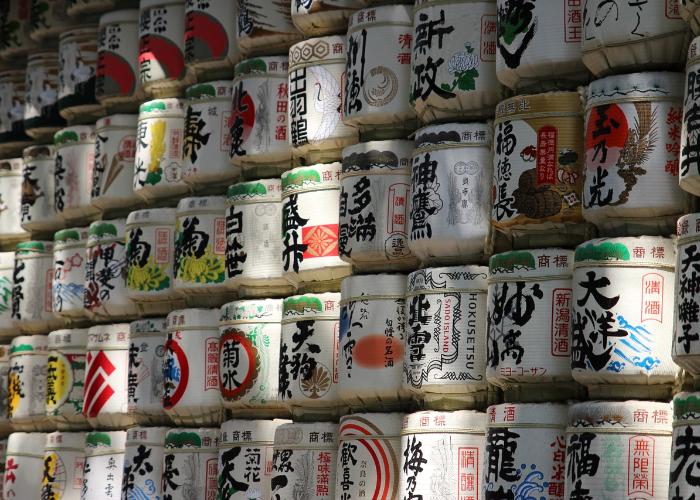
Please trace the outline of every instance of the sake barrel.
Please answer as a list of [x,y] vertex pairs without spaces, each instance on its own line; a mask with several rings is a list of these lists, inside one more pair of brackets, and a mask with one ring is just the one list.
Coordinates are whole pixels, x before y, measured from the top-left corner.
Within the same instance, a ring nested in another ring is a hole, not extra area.
[[672,358],[674,323],[675,248],[671,239],[655,237],[605,238],[590,241],[576,247],[573,281],[573,292],[571,365],[574,380],[588,387],[591,397],[602,397],[615,399],[641,397],[653,399],[670,397],[678,369]]
[[143,95],[139,80],[138,65],[139,35],[139,11],[135,9],[110,11],[100,17],[96,74],[95,83],[95,97],[102,105],[111,109],[120,109],[124,111],[135,111]]
[[265,0],[258,2],[247,0],[242,0],[238,7],[237,20],[236,41],[243,56],[247,57],[261,55],[274,55],[286,52],[292,44],[302,39],[302,35],[292,23],[290,7],[286,2],[277,2],[273,0]]
[[0,154],[10,153],[14,154],[23,148],[32,144],[32,139],[25,133],[23,118],[26,93],[26,80],[25,69],[20,70],[10,70],[0,71]]
[[184,101],[172,98],[148,101],[142,104],[139,111],[133,185],[134,193],[147,200],[178,197],[189,190],[182,177],[183,136],[185,124]]
[[496,113],[491,222],[496,233],[506,241],[504,250],[545,246],[569,246],[589,238],[591,230],[583,221],[581,199],[583,195],[583,127],[581,98],[577,92],[555,92],[549,93],[514,97],[499,103]]
[[401,59],[410,60],[411,66],[409,101],[425,124],[439,120],[459,120],[467,118],[491,118],[496,105],[504,93],[496,76],[497,26],[496,2],[488,0],[451,0],[447,2],[432,0],[418,0],[413,11],[413,48],[405,55],[400,54]]
[[30,0],[31,5],[30,10],[30,20],[31,26],[30,37],[41,45],[50,45],[54,44],[61,34],[77,24],[77,21],[72,19],[68,16],[67,7],[71,0]]
[[412,154],[411,188],[406,217],[409,222],[409,249],[426,265],[457,264],[482,261],[485,253],[490,229],[489,212],[491,205],[489,194],[491,189],[493,132],[490,126],[479,123],[455,124],[425,126],[416,132],[415,149]]
[[48,430],[53,427],[46,417],[45,408],[47,381],[47,337],[43,335],[32,335],[30,336],[17,336],[12,339],[9,355],[10,361],[10,368],[8,378],[8,417],[14,430],[27,431]]
[[164,387],[163,404],[166,413],[177,426],[194,425],[218,426],[222,416],[219,383],[219,358],[218,309],[184,309],[171,312],[166,318],[167,340],[165,344],[165,356],[163,366],[164,376],[163,383]]
[[335,481],[336,498],[360,498],[370,491],[387,498],[400,498],[399,482],[401,467],[401,430],[403,415],[398,413],[358,413],[341,417],[338,429],[338,448]]
[[116,499],[120,497],[122,484],[125,450],[126,431],[107,432],[103,431],[95,431],[87,433],[85,441],[85,457],[83,477],[82,495],[81,499]]
[[96,135],[92,181],[91,204],[102,211],[108,211],[114,209],[132,208],[139,205],[141,199],[134,194],[133,177],[136,147],[137,115],[116,114],[101,118],[95,123]]
[[59,76],[58,105],[61,116],[72,123],[92,123],[103,114],[102,106],[95,98],[95,82],[98,57],[98,25],[83,25],[79,28],[70,30],[62,33],[59,39]]
[[83,482],[83,474],[85,458],[85,442],[86,432],[54,432],[46,435],[43,459],[43,473],[41,483],[41,498],[73,500],[80,500]]
[[47,417],[56,428],[61,430],[80,429],[88,428],[88,422],[82,412],[85,394],[86,350],[88,335],[87,329],[63,329],[51,332],[48,336],[48,348],[45,409]]
[[283,276],[283,264],[279,257],[283,253],[281,185],[280,179],[262,179],[229,186],[227,196],[226,223],[226,283],[228,287],[237,290],[240,297],[265,297],[290,295],[295,289]]
[[346,71],[343,96],[343,123],[358,128],[365,133],[377,137],[401,138],[417,129],[418,122],[415,109],[409,104],[411,68],[411,45],[413,37],[413,23],[411,5],[387,5],[363,9],[351,15],[348,22]]
[[166,433],[163,462],[163,498],[169,498],[173,500],[206,500],[217,496],[218,452],[218,429],[204,428],[180,428],[170,430]]
[[[691,42],[688,52],[688,62],[686,68],[686,81],[683,106],[683,120],[680,153],[680,163],[675,166],[680,168],[679,182],[681,189],[697,196],[700,192],[700,127],[696,122],[700,112],[700,87],[695,84],[695,79],[700,76],[700,39],[696,38]],[[700,11],[697,12],[700,18]]]
[[700,288],[696,283],[700,270],[700,249],[698,245],[700,230],[700,213],[684,215],[678,220],[677,229],[677,251],[675,287],[675,322],[672,352],[673,361],[681,367],[695,376],[700,375],[700,319],[695,316],[694,312],[700,298]]
[[85,289],[83,305],[88,314],[101,319],[126,318],[135,317],[138,313],[137,308],[128,297],[126,284],[127,266],[125,235],[125,219],[114,219],[94,222],[89,226],[86,253],[85,280]]
[[341,298],[339,293],[323,293],[291,296],[283,300],[283,308],[279,371],[279,396],[282,402],[289,407],[295,417],[308,419],[334,416],[340,411],[341,403],[338,393],[338,344],[340,307],[339,303]]
[[67,11],[68,15],[74,18],[82,14],[87,14],[98,13],[113,10],[120,2],[117,0],[69,0]]
[[678,182],[680,138],[677,131],[681,128],[683,75],[679,73],[639,73],[630,75],[612,76],[593,82],[588,88],[588,98],[586,106],[585,155],[585,177],[583,189],[583,216],[607,235],[667,235],[673,231],[678,216],[686,212],[687,203]]
[[483,407],[487,401],[486,364],[486,350],[487,282],[488,268],[479,266],[461,266],[422,269],[409,274],[406,293],[406,322],[403,388],[412,391],[415,399],[422,400],[426,408],[445,409],[456,409],[470,407]]
[[148,310],[150,314],[165,314],[173,308],[184,306],[184,299],[174,291],[172,283],[174,278],[173,271],[174,252],[173,247],[175,224],[175,209],[164,208],[134,211],[129,214],[126,223],[126,250],[127,274],[126,279],[127,297],[137,304],[139,310]]
[[23,150],[23,155],[21,209],[21,226],[28,231],[46,231],[51,232],[63,226],[63,223],[58,214],[55,207],[55,179],[54,175],[55,165],[55,150],[54,145],[29,146]]
[[230,420],[222,423],[219,441],[218,486],[220,496],[229,500],[247,500],[251,498],[271,498],[270,483],[272,472],[274,435],[277,427],[292,421],[276,419],[274,420]]
[[691,29],[694,34],[700,34],[700,12],[697,7],[700,7],[700,1],[696,0],[680,0],[679,5],[681,16]]
[[210,197],[184,198],[178,203],[176,214],[176,227],[174,241],[174,289],[187,297],[188,302],[217,306],[231,296],[224,284],[225,275],[226,231],[225,207],[226,199],[222,196],[212,196]]
[[[401,432],[400,465],[400,492],[405,495],[413,494],[419,497],[430,498],[437,492],[447,498],[471,498],[475,500],[482,497],[483,473],[481,467],[484,462],[484,437],[486,421],[486,414],[463,410],[452,412],[425,411],[409,414],[404,417]],[[422,452],[423,463],[414,461],[412,457],[420,457]]]
[[26,69],[26,91],[24,103],[23,118],[24,129],[29,136],[38,141],[45,141],[53,139],[53,134],[66,124],[65,120],[59,115],[58,102],[59,75],[58,52],[49,50],[35,53],[28,57]]
[[672,442],[672,405],[667,403],[644,401],[627,401],[623,402],[591,402],[574,404],[569,407],[569,425],[567,429],[566,472],[566,490],[570,499],[589,494],[592,498],[668,498]]
[[54,269],[54,275],[52,284],[53,310],[54,314],[67,318],[79,318],[85,316],[86,311],[83,306],[84,300],[86,276],[86,246],[88,238],[88,227],[66,229],[56,232],[54,236],[54,253],[53,257]]
[[342,123],[342,97],[345,84],[346,36],[329,36],[320,38],[312,38],[293,45],[289,51],[288,120],[289,139],[295,157],[302,157],[307,165],[318,162],[330,162],[340,159],[342,148],[358,142],[358,133],[356,129]]
[[5,474],[3,488],[3,498],[7,500],[14,499],[23,499],[40,498],[42,477],[41,472],[44,468],[44,449],[47,433],[36,433],[14,432],[7,438],[7,451],[4,466]]
[[344,33],[347,29],[349,17],[358,9],[364,6],[364,2],[353,0],[306,0],[298,2],[292,2],[291,7],[291,18],[294,25],[301,33],[308,37],[330,35],[337,33]]
[[352,264],[357,271],[365,272],[415,269],[419,264],[408,247],[408,202],[410,195],[410,165],[413,146],[411,141],[396,140],[367,142],[347,147],[343,151],[339,219],[339,252],[341,259]]
[[489,406],[487,413],[483,484],[486,498],[508,497],[508,492],[526,491],[547,491],[548,495],[540,498],[553,499],[564,498],[566,441],[567,405],[546,403],[536,404],[507,404]]
[[185,66],[184,53],[185,13],[185,2],[177,0],[140,0],[139,42],[138,60],[140,83],[146,94],[157,98],[176,97],[188,86],[195,82],[195,75]]
[[30,5],[30,0],[20,0],[22,1],[6,2],[4,6],[3,18],[0,22],[3,32],[2,42],[0,42],[0,57],[7,62],[21,61],[26,56],[28,52],[36,48],[36,44],[29,38],[29,33],[31,28],[30,15],[31,10]]
[[229,79],[233,76],[235,63],[240,59],[240,53],[235,37],[238,15],[238,2],[231,3],[225,0],[214,0],[206,2],[186,2],[185,17],[184,48],[184,57],[185,63],[197,76],[200,80],[204,78],[225,78]]
[[187,104],[185,122],[182,175],[185,181],[196,186],[208,186],[218,192],[222,189],[215,185],[222,182],[234,182],[240,175],[240,169],[229,164],[229,153],[231,142],[231,129],[232,123],[231,100],[234,84],[229,80],[217,81],[202,83],[190,87],[186,90]]
[[402,387],[406,312],[405,308],[406,276],[399,274],[352,275],[344,279],[341,286],[341,301],[338,349],[338,396],[351,407],[384,411],[401,406],[403,402],[409,399],[410,393]]
[[27,333],[44,333],[54,328],[60,327],[63,322],[52,311],[53,251],[53,243],[46,241],[30,241],[19,243],[16,247],[13,277],[12,306],[12,318],[15,328]]
[[127,430],[126,435],[122,492],[128,498],[162,498],[163,485],[162,480],[165,437],[169,429],[165,427],[134,427]]
[[128,411],[140,425],[147,425],[168,424],[169,420],[163,408],[164,382],[165,375],[163,369],[166,351],[165,344],[167,339],[165,318],[150,318],[135,321],[130,324],[129,368],[128,377]]
[[280,400],[278,390],[282,311],[282,299],[261,299],[230,302],[221,307],[219,321],[219,385],[223,407],[233,411],[236,417],[251,416],[258,418],[266,418],[287,415],[287,410]]
[[504,390],[505,401],[551,401],[572,399],[581,396],[581,389],[572,379],[570,362],[571,350],[572,302],[572,277],[574,270],[574,252],[570,250],[549,248],[501,253],[491,257],[489,264],[489,276],[487,346],[487,368],[486,373],[488,381]]
[[596,77],[612,73],[622,73],[649,68],[659,69],[663,68],[676,69],[682,67],[685,61],[685,52],[688,41],[687,27],[681,16],[679,5],[680,1],[662,2],[640,5],[627,2],[614,7],[604,0],[588,0],[583,9],[582,61]]
[[[288,499],[298,492],[301,498],[313,498],[317,500],[330,500],[335,498],[334,492],[337,451],[337,424],[324,422],[310,423],[293,423],[281,424],[275,431],[274,439],[271,487],[272,498]],[[297,464],[309,464],[298,468]]]
[[23,162],[23,158],[11,158],[13,159],[0,160],[0,242],[6,244],[11,243],[15,243],[20,240],[29,239],[30,234],[21,227],[21,205],[23,182],[22,174]]
[[[692,459],[697,457],[690,443],[696,441],[696,437],[700,431],[700,422],[698,418],[700,414],[700,393],[683,392],[676,395],[673,400],[673,421],[672,426],[673,430],[670,454],[670,480],[668,498],[692,498],[692,495],[697,493],[697,485],[693,484],[696,476],[694,469],[697,462]],[[660,496],[664,493],[659,491]]]
[[284,276],[291,284],[304,290],[316,290],[337,289],[339,280],[351,274],[351,265],[339,259],[339,221],[338,208],[340,201],[340,181],[341,164],[337,162],[329,164],[320,164],[307,167],[299,167],[286,172],[282,176],[282,226],[283,246],[281,258],[283,264]]
[[54,200],[56,211],[64,220],[69,221],[77,220],[81,221],[96,214],[98,210],[91,205],[91,196],[93,172],[95,155],[95,130],[93,126],[81,125],[62,129],[54,135],[54,141],[56,152],[56,162],[54,172]]
[[[0,252],[0,337],[10,337],[16,335],[17,331],[13,325],[12,316],[13,281],[15,252]],[[2,405],[0,403],[0,410]]]
[[121,429],[136,424],[134,417],[128,410],[128,378],[129,356],[129,323],[124,324],[112,324],[92,326],[88,330],[86,366],[84,385],[85,397],[84,396],[83,414],[93,428],[106,429]]
[[498,80],[504,85],[514,90],[529,87],[548,87],[573,88],[588,80],[588,72],[581,59],[583,5],[579,2],[533,2],[513,4],[508,0],[497,0],[497,7],[496,69]]
[[284,55],[247,59],[236,65],[233,83],[233,93],[231,115],[229,121],[231,134],[229,151],[231,163],[242,167],[245,178],[268,177],[278,177],[288,168],[292,161],[292,155],[287,133],[288,81],[288,58]]
[[[8,344],[0,345],[0,432],[4,435],[9,434],[12,430],[8,415],[8,396],[10,365],[9,352],[11,346]],[[0,463],[4,459],[4,449],[5,443],[0,442]],[[0,473],[2,471],[0,466]]]

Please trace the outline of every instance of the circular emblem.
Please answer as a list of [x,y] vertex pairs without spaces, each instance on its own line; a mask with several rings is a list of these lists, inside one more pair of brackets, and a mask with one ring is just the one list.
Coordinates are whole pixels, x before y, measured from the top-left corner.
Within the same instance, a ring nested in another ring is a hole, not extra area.
[[315,367],[311,372],[308,378],[299,377],[299,384],[302,394],[309,399],[320,399],[328,393],[332,385],[331,373],[326,366],[318,362],[317,362]]
[[363,87],[363,95],[366,102],[371,106],[380,107],[390,103],[398,93],[398,79],[395,73],[390,69],[384,66],[378,66],[371,69],[368,73],[365,84]]
[[164,386],[163,407],[166,409],[171,409],[176,406],[182,397],[187,387],[189,378],[189,364],[185,353],[180,345],[176,340],[169,338],[165,344],[166,354],[164,369]]
[[248,392],[257,376],[259,361],[257,350],[245,333],[236,329],[229,329],[220,337],[219,358],[219,381],[221,394],[224,399],[231,401],[238,399]]
[[60,409],[68,400],[73,386],[74,380],[72,367],[69,359],[63,354],[59,352],[54,352],[48,357],[47,368],[46,399],[46,409],[47,413],[58,414]]

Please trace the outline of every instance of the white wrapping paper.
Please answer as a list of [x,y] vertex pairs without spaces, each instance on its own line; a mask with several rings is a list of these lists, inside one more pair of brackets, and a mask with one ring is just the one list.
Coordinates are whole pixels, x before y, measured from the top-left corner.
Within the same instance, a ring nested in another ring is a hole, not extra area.
[[86,246],[88,238],[88,227],[66,229],[56,232],[54,236],[54,247],[53,260],[54,272],[52,286],[52,306],[54,314],[67,318],[77,318],[85,316],[84,299],[86,276]]
[[55,163],[55,149],[53,145],[43,145],[39,146],[29,146],[23,150],[23,154],[21,210],[21,226],[28,231],[51,231],[62,227],[63,223],[57,213],[55,206],[55,179],[54,175]]
[[186,65],[196,73],[200,81],[207,78],[229,78],[233,75],[234,65],[240,58],[240,51],[236,39],[236,32],[239,3],[225,0],[211,0],[206,2],[186,2],[185,17],[184,48],[184,57]]
[[95,156],[95,130],[93,126],[80,125],[62,129],[54,135],[54,143],[56,147],[56,162],[54,170],[54,200],[56,212],[65,220],[81,220],[98,212],[91,204],[92,181]]
[[87,434],[85,440],[85,457],[81,500],[107,500],[120,499],[121,495],[126,435],[125,431],[104,432],[100,431],[95,431]]
[[8,377],[8,416],[13,429],[25,431],[46,430],[51,427],[46,417],[45,407],[47,383],[47,337],[42,335],[34,335],[30,336],[18,336],[13,338],[10,349],[10,369]]
[[128,410],[140,425],[168,424],[169,420],[163,408],[164,382],[165,343],[167,339],[165,318],[152,318],[135,321],[130,324],[129,368],[128,383]]
[[23,161],[22,157],[5,160],[0,160],[0,242],[6,243],[29,238],[29,233],[24,230],[21,226],[21,211],[23,180],[22,175]]
[[11,500],[40,498],[42,477],[40,473],[43,469],[44,448],[47,434],[41,433],[14,432],[8,438],[4,469],[3,500]]

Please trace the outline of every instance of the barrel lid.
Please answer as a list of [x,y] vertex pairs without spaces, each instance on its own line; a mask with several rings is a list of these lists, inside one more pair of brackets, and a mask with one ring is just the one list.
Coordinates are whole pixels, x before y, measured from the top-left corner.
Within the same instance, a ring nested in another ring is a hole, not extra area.
[[156,208],[154,209],[137,210],[129,213],[126,220],[127,230],[131,225],[150,224],[158,224],[175,225],[176,210],[173,208]]
[[684,421],[691,420],[696,421],[700,420],[700,392],[681,392],[675,396],[672,403],[673,405],[673,417],[674,423],[678,422],[680,424]]
[[34,65],[48,65],[58,67],[58,63],[59,59],[58,48],[53,50],[47,50],[33,53],[27,56],[27,67]]
[[50,144],[46,144],[42,145],[37,145],[29,146],[23,149],[23,158],[25,161],[38,160],[54,160],[55,156],[55,149],[54,145]]
[[7,344],[3,344],[1,345],[0,346],[0,363],[7,363],[9,360],[9,355],[11,347],[11,345]]
[[371,275],[356,275],[350,276],[342,280],[341,285],[341,301],[344,302],[358,299],[363,296],[368,296],[367,300],[378,300],[396,298],[404,298],[406,291],[407,276],[402,274],[373,274]]
[[492,127],[485,123],[472,122],[474,123],[452,123],[438,124],[426,126],[420,129],[415,132],[415,148],[419,150],[423,148],[457,147],[461,145],[468,146],[476,145],[479,146],[490,146],[493,140],[493,131]]
[[232,419],[222,423],[219,442],[220,448],[226,448],[241,443],[252,442],[267,443],[271,445],[274,441],[275,432],[278,427],[283,424],[291,423],[291,421],[282,419],[266,420],[248,420]]
[[88,237],[88,227],[81,227],[79,228],[69,228],[60,230],[54,233],[54,246],[55,250],[71,246],[82,243],[84,245]]
[[85,452],[86,456],[91,456],[103,454],[118,454],[123,453],[125,449],[126,431],[94,431],[86,434],[85,439]]
[[219,321],[221,325],[225,325],[231,322],[266,323],[273,322],[271,323],[281,322],[282,319],[283,299],[258,299],[256,300],[242,300],[230,302],[221,307]]
[[16,245],[16,258],[20,258],[30,256],[52,256],[54,246],[53,242],[45,241],[24,241],[26,242],[21,242]]
[[349,17],[347,33],[349,34],[362,28],[366,29],[374,27],[395,25],[412,26],[413,22],[412,5],[384,5],[358,10]]
[[488,275],[488,268],[484,266],[466,265],[468,266],[458,266],[427,268],[418,270],[411,273],[408,276],[407,292],[410,293],[446,290],[453,291],[472,291],[477,290],[486,292],[488,287],[487,281]]
[[165,334],[166,330],[166,318],[148,318],[146,319],[137,320],[130,323],[130,333],[132,337],[136,335],[150,333],[161,333]]
[[54,145],[58,148],[79,144],[87,144],[95,142],[95,130],[94,126],[82,125],[77,126],[68,127],[60,130],[54,134]]
[[239,202],[281,202],[282,189],[281,180],[277,178],[275,179],[262,179],[253,181],[237,183],[229,186],[227,193],[227,201],[230,205]]
[[219,428],[181,428],[177,429],[171,429],[166,433],[164,445],[166,449],[200,450],[205,451],[208,449],[217,450],[218,446],[218,440]]
[[600,238],[584,242],[575,248],[575,266],[585,265],[608,264],[616,262],[628,264],[675,267],[675,248],[674,241],[669,238],[649,236],[642,236],[638,237]]
[[180,330],[195,329],[209,329],[218,327],[218,309],[203,309],[192,308],[188,309],[175,310],[169,313],[166,318],[166,328],[168,332]]
[[220,80],[216,81],[206,82],[196,84],[188,87],[185,93],[186,98],[192,100],[201,100],[205,101],[217,98],[223,98],[227,100],[231,99],[233,92],[233,82],[230,80]]
[[184,108],[185,102],[183,99],[173,98],[165,98],[163,99],[156,99],[142,103],[139,108],[139,120],[145,118],[156,117],[160,115],[171,115],[175,114],[184,116]]
[[583,111],[581,95],[577,92],[547,92],[547,93],[528,95],[521,95],[509,98],[502,101],[497,105],[496,112],[496,122],[507,120],[525,119],[529,116],[545,113],[552,113],[558,116],[577,116],[582,115]]
[[15,337],[11,340],[10,350],[9,354],[11,356],[36,353],[46,353],[48,344],[48,337],[45,335],[23,335]]
[[91,246],[106,242],[109,242],[117,240],[123,242],[125,235],[125,219],[113,219],[109,220],[96,221],[91,223],[88,229],[88,246]]
[[88,333],[87,350],[99,350],[122,349],[128,349],[130,336],[129,337],[130,330],[128,322],[115,324],[96,325],[89,328]]
[[75,328],[73,329],[62,329],[53,331],[48,334],[48,346],[49,350],[54,349],[73,347],[82,349],[86,349],[88,337],[88,329],[80,328]]
[[56,431],[46,435],[45,450],[59,450],[63,449],[84,450],[86,439],[86,432],[66,432]]
[[22,172],[23,162],[23,158],[14,158],[10,159],[6,159],[0,160],[0,176],[19,176]]
[[165,438],[167,432],[172,429],[168,427],[133,427],[126,430],[127,433],[125,443],[125,447],[148,443],[152,445],[157,445],[164,446]]
[[645,72],[610,76],[592,81],[588,88],[586,108],[613,102],[630,101],[652,101],[661,99],[681,101],[684,93],[685,77],[684,73],[668,72]]
[[310,293],[308,294],[291,296],[283,300],[283,321],[296,321],[302,319],[319,319],[323,318],[334,319],[339,319],[339,304],[341,297],[341,293],[326,293],[314,294]]
[[667,403],[648,401],[636,401],[632,400],[615,402],[611,401],[594,401],[572,404],[569,408],[569,432],[577,432],[573,429],[585,428],[585,429],[602,428],[615,429],[621,432],[626,431],[640,432],[649,431],[658,431],[671,433],[672,423],[673,407],[671,403]]
[[7,269],[12,269],[14,266],[15,252],[0,252],[0,270]]
[[338,426],[338,432],[339,440],[343,441],[377,437],[400,437],[403,420],[403,414],[399,413],[359,413],[342,416]]
[[178,203],[176,213],[176,217],[187,213],[202,212],[214,212],[223,216],[226,208],[226,197],[222,196],[209,196],[205,197],[191,197],[181,199]]
[[294,447],[303,448],[307,447],[312,448],[337,449],[337,444],[336,436],[337,430],[337,424],[326,422],[317,422],[301,423],[293,422],[280,425],[276,428],[274,439],[274,448],[281,448]]
[[402,430],[402,434],[408,434],[429,432],[440,433],[463,432],[476,433],[484,434],[486,425],[486,413],[468,410],[461,410],[452,412],[432,411],[422,411],[406,415],[403,420]]
[[137,126],[138,115],[134,114],[115,114],[103,117],[97,120],[95,126],[97,132],[99,132],[110,127],[127,127],[135,130]]
[[299,42],[291,46],[289,50],[289,71],[294,70],[296,66],[304,64],[321,63],[340,63],[345,64],[346,52],[346,36],[340,35],[333,35],[324,37],[312,38]]
[[124,9],[110,12],[102,15],[99,20],[99,25],[102,26],[110,24],[122,23],[127,22],[139,22],[139,9]]
[[282,76],[286,77],[288,73],[288,56],[269,56],[267,57],[259,57],[246,59],[236,64],[234,71],[235,74],[234,81],[239,77],[246,75],[255,75],[253,74],[276,76]]
[[291,195],[298,191],[317,190],[333,188],[339,188],[339,179],[342,168],[340,161],[327,164],[318,164],[310,166],[298,167],[285,172],[281,176],[282,191],[283,197]]
[[489,260],[489,267],[490,277],[500,281],[514,281],[520,278],[547,277],[555,276],[572,277],[574,265],[574,251],[556,248],[544,248],[546,249],[519,250],[495,254]]
[[411,165],[413,149],[413,142],[406,140],[388,140],[384,141],[373,141],[360,143],[344,148],[342,152],[342,173],[379,169],[396,170],[405,170],[406,176]]
[[567,405],[563,404],[541,403],[507,403],[491,406],[487,410],[487,427],[496,426],[505,426],[512,427],[525,426],[538,427],[536,426],[548,427],[555,426],[564,429],[567,424]]
[[40,433],[12,432],[7,439],[7,457],[16,453],[24,454],[35,457],[43,458],[43,452],[46,442],[47,433]]
[[678,245],[685,239],[695,239],[699,233],[700,235],[700,213],[690,213],[692,214],[687,214],[679,218],[677,222],[677,227]]

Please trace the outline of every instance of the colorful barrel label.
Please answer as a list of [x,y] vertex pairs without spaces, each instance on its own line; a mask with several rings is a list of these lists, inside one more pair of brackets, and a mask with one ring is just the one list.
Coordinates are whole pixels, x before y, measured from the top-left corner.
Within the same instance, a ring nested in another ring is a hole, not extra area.
[[220,376],[220,388],[223,400],[229,402],[244,401],[250,404],[263,404],[273,402],[277,400],[276,366],[274,353],[279,351],[279,337],[269,334],[265,325],[256,325],[251,328],[246,328],[245,332],[236,328],[227,328],[220,337],[219,370]]
[[91,207],[91,196],[95,151],[94,144],[95,138],[94,129],[79,130],[65,129],[57,134],[58,140],[81,141],[81,143],[69,144],[57,148],[56,161],[54,172],[55,183],[54,188],[54,200],[56,211],[66,216],[84,215],[85,211]]
[[48,415],[78,415],[82,414],[84,398],[84,383],[86,363],[86,354],[77,352],[71,353],[54,350],[49,352],[47,367],[46,410]]
[[[13,499],[36,498],[41,490],[41,472],[43,469],[43,457],[41,454],[37,455],[30,455],[17,450],[17,455],[9,450],[5,460],[3,488],[4,499]],[[34,449],[32,453],[41,453],[40,450]]]
[[[683,119],[680,149],[680,162],[675,164],[669,164],[664,170],[675,166],[676,170],[680,167],[680,182],[682,186],[687,182],[696,182],[700,175],[700,86],[694,83],[700,79],[700,65],[697,61],[698,53],[698,45],[695,41],[690,45],[685,92],[685,97],[683,105]],[[696,193],[696,189],[691,190]]]
[[167,186],[182,183],[183,131],[184,123],[182,118],[164,117],[162,118],[152,118],[139,120],[137,132],[137,142],[133,183],[133,188],[136,193],[145,187],[154,186]]
[[128,300],[126,296],[126,279],[127,271],[126,244],[119,237],[123,235],[123,226],[106,222],[97,225],[93,224],[90,228],[90,234],[105,240],[111,240],[88,246],[86,251],[85,290],[83,304],[85,308],[94,313],[109,311],[112,301],[117,305],[124,305]]
[[186,4],[184,43],[184,58],[187,63],[193,63],[225,60],[231,54],[235,54],[235,36],[234,32],[236,24],[236,7],[232,8],[231,4],[225,0],[189,0]]
[[[47,382],[47,356],[28,351],[27,355],[16,355],[11,358],[8,385],[8,416],[10,420],[15,419],[40,418],[45,415],[45,409]],[[19,346],[20,349],[30,346]]]
[[240,3],[240,8],[238,20],[238,29],[237,33],[239,38],[249,38],[253,40],[276,34],[295,33],[296,29],[291,20],[291,9],[283,2],[266,1],[257,3],[250,0],[242,0]]
[[241,442],[229,447],[222,443],[220,449],[218,471],[219,476],[217,500],[247,500],[251,498],[271,498],[269,488],[272,471],[272,461],[273,451],[271,445],[254,442],[250,442],[250,432],[239,433]]
[[[53,318],[52,305],[53,260],[50,254],[38,258],[26,259],[16,257],[13,277],[12,306],[12,316],[13,320],[26,324],[49,321]],[[44,247],[42,243],[36,242],[41,246],[43,252]]]
[[123,437],[122,441],[122,449],[118,451],[113,449],[112,441],[114,441],[113,433],[99,432],[92,432],[86,436],[86,455],[83,476],[82,499],[93,498],[98,498],[106,500],[116,500],[121,498],[124,460]]
[[95,78],[97,62],[97,41],[94,37],[94,31],[85,35],[69,35],[62,39],[59,45],[59,57],[60,63],[58,96],[60,108],[69,108],[75,106],[95,103]]
[[138,62],[139,62],[139,78],[142,85],[161,80],[180,80],[184,78],[186,73],[184,61],[183,46],[184,24],[184,4],[170,4],[142,9],[140,13]]
[[128,407],[130,412],[161,413],[164,394],[165,373],[163,369],[166,350],[164,343],[166,335],[157,332],[151,335],[131,335],[129,351],[128,400]]
[[113,97],[129,97],[134,95],[138,86],[136,65],[138,50],[138,17],[131,21],[123,20],[100,26],[95,87],[95,93],[98,98]]
[[[677,262],[676,285],[676,302],[675,331],[672,351],[674,360],[693,374],[700,374],[700,284],[697,280],[700,276],[700,248],[698,240],[684,241],[680,238],[696,236],[698,227],[698,219],[690,215],[679,219],[678,224]],[[695,314],[696,310],[699,314]]]
[[223,212],[219,215],[210,213],[191,214],[177,217],[175,233],[174,254],[174,270],[175,280],[186,286],[223,283],[225,278],[226,222]]
[[22,173],[21,220],[22,225],[39,223],[57,218],[54,201],[54,176],[55,160],[51,153],[50,147],[41,148],[45,159],[25,158]]
[[[83,413],[87,418],[96,418],[102,413],[126,413],[128,404],[128,353],[126,349],[108,350],[88,351],[87,356],[87,367],[85,379],[85,395]],[[118,335],[126,335],[123,331]]]
[[82,312],[84,299],[86,275],[86,253],[84,244],[87,236],[85,229],[65,230],[55,234],[64,234],[67,241],[82,242],[81,246],[76,245],[65,249],[57,248],[54,252],[53,308],[54,313],[76,314]]
[[[336,450],[296,449],[275,449],[273,456],[271,490],[273,500],[282,500],[293,498],[295,494],[300,498],[312,498],[316,500],[329,500],[334,498],[335,471],[336,465]],[[329,433],[317,432],[319,443],[326,444],[334,442],[333,435]]]
[[[218,459],[216,447],[216,440],[209,436],[203,436],[192,430],[170,431],[166,437],[163,465],[163,496],[172,500],[188,500],[192,499],[203,500],[216,499],[217,485]],[[201,447],[210,448],[202,451]]]
[[133,173],[136,149],[136,131],[128,127],[110,126],[111,122],[107,116],[104,129],[98,129],[96,136],[91,196],[93,200],[105,197],[133,198]]
[[163,226],[150,226],[136,227],[127,231],[126,244],[127,278],[126,277],[127,290],[135,292],[155,292],[168,291],[172,285],[172,252],[171,248],[173,235],[173,226],[161,225]]
[[44,454],[41,493],[41,498],[51,500],[80,500],[83,483],[83,475],[85,459],[81,444],[80,450],[69,448],[61,448],[61,433],[48,435],[58,441],[53,444],[53,449],[47,449]]
[[124,459],[124,469],[122,489],[123,498],[137,500],[159,500],[163,498],[162,481],[164,446],[164,430],[160,428],[137,428],[127,430],[127,442]]

